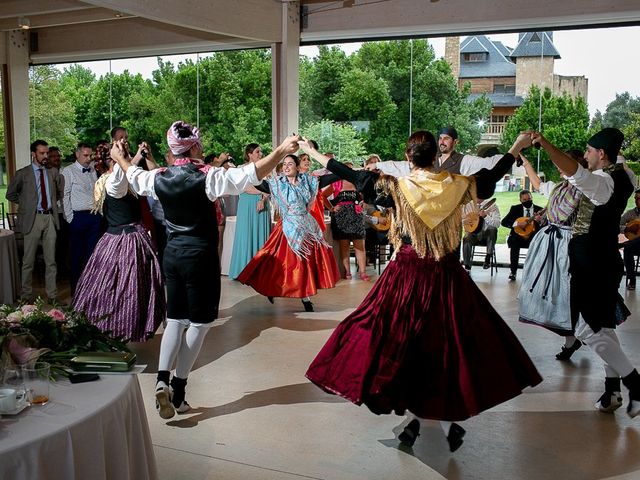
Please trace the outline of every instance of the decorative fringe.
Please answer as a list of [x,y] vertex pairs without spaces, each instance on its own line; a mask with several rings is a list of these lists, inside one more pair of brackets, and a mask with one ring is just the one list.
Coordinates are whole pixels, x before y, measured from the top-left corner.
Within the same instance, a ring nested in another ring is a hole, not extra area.
[[388,233],[389,241],[397,252],[404,242],[403,238],[409,237],[412,245],[418,256],[422,258],[429,255],[438,260],[458,247],[461,239],[462,211],[462,206],[475,198],[475,184],[473,180],[460,201],[460,207],[455,209],[447,218],[433,229],[429,228],[413,210],[401,192],[396,177],[381,175],[376,185],[383,193],[392,197],[395,207],[391,214],[391,224]]
[[102,215],[104,202],[106,195],[106,182],[107,178],[112,174],[110,173],[103,173],[98,179],[94,187],[94,197],[91,210],[91,213],[96,214]]

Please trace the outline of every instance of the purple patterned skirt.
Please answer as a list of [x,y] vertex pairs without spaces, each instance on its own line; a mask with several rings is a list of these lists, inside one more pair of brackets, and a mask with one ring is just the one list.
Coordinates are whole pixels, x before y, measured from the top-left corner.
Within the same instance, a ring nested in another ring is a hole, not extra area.
[[130,341],[144,341],[151,338],[166,315],[166,301],[160,266],[150,237],[141,224],[134,224],[127,228],[130,233],[111,234],[106,232],[100,239],[80,278],[73,300],[73,308],[78,311],[84,311],[91,322],[104,331],[109,331]]

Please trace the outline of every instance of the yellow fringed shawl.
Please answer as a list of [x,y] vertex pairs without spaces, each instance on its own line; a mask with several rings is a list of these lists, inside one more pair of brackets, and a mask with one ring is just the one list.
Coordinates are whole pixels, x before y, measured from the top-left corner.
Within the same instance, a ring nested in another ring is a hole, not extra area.
[[437,174],[424,171],[419,171],[399,179],[384,175],[379,178],[376,187],[384,193],[391,196],[395,204],[395,209],[391,217],[391,224],[388,235],[389,241],[397,251],[403,243],[403,237],[409,237],[413,247],[421,258],[429,254],[437,260],[456,249],[460,243],[462,219],[462,206],[475,198],[475,183],[472,178],[443,172]]

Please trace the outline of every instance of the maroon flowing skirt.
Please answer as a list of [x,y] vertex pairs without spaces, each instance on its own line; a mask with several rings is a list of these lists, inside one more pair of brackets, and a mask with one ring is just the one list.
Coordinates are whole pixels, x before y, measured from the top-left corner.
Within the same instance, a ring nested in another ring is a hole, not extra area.
[[358,405],[364,404],[375,414],[403,413],[407,410],[422,418],[451,421],[463,420],[519,395],[525,387],[537,385],[542,379],[526,352],[513,333],[462,267],[454,254],[437,261],[432,258],[419,258],[411,246],[405,245],[397,253],[395,260],[390,262],[361,305],[338,326],[310,366],[306,375],[311,381],[330,393],[338,394]]

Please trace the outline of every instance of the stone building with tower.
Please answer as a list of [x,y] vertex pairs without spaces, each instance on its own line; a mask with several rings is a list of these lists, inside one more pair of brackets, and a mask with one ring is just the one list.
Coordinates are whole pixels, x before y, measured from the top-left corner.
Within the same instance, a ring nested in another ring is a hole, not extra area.
[[471,99],[486,93],[493,106],[486,131],[482,136],[478,148],[478,153],[482,154],[500,144],[500,137],[509,118],[522,103],[532,84],[543,89],[547,87],[555,94],[567,93],[572,96],[579,95],[586,99],[588,90],[588,79],[583,76],[563,76],[554,73],[554,62],[561,57],[553,42],[553,31],[519,33],[518,45],[513,49],[498,41],[494,41],[483,35],[470,36],[461,41],[459,37],[448,37],[445,43],[445,58],[451,66],[453,75],[458,79],[460,89],[468,82],[471,88]]

